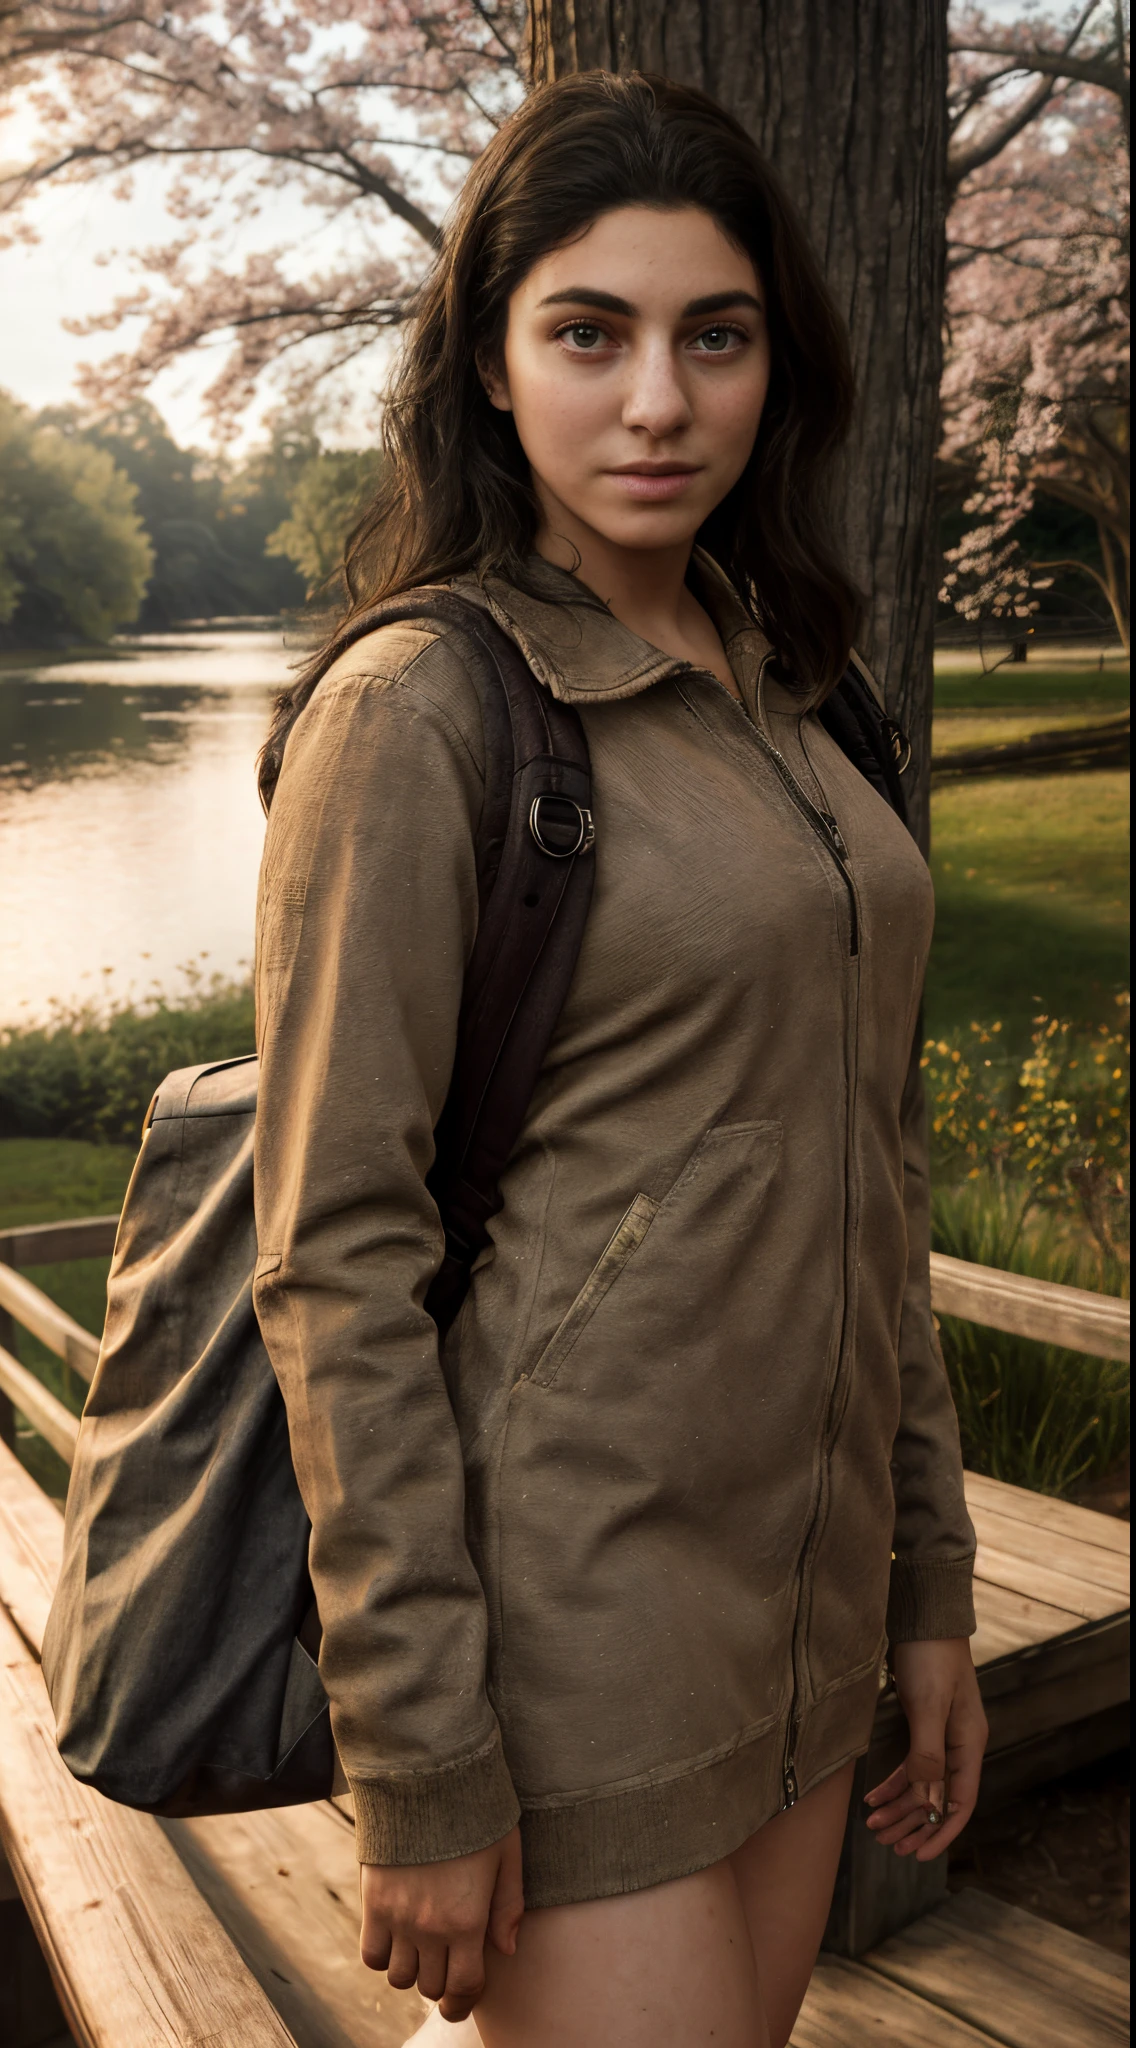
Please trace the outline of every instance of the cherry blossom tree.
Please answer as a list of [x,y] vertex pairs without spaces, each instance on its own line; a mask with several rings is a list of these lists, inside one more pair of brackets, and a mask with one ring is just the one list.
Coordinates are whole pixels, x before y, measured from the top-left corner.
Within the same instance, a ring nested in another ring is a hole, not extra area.
[[[1127,44],[1118,6],[1084,9],[1072,25],[1072,41],[1097,22],[1097,40],[1072,57],[1067,44],[1038,84],[1026,80],[996,115],[1003,139],[991,155],[990,76],[1000,85],[1041,60],[1027,27],[999,39],[986,32],[979,16],[968,17],[966,49],[957,51],[955,82],[957,191],[948,226],[947,352],[943,388],[944,464],[965,493],[964,514],[972,522],[949,554],[942,595],[969,619],[1027,617],[1059,570],[1090,576],[1106,599],[1124,646],[1130,634],[1129,473],[1129,121]],[[1100,563],[1032,560],[1014,532],[1038,497],[1051,497],[1093,518],[1097,528]],[[1029,119],[1015,120],[1031,100]]]
[[[0,205],[10,234],[34,234],[34,195],[48,183],[102,180],[123,196],[139,176],[162,177],[172,233],[158,246],[131,254],[137,284],[81,333],[143,323],[133,346],[86,376],[86,395],[104,409],[134,399],[172,360],[213,342],[225,345],[225,362],[207,397],[215,418],[225,424],[246,405],[267,370],[282,371],[285,396],[293,404],[362,356],[402,318],[440,233],[440,221],[470,162],[522,91],[517,62],[525,25],[521,0],[293,0],[18,0],[0,15],[0,106],[35,115],[36,139],[24,158],[0,173]],[[234,245],[247,248],[267,222],[269,242],[234,260]]]

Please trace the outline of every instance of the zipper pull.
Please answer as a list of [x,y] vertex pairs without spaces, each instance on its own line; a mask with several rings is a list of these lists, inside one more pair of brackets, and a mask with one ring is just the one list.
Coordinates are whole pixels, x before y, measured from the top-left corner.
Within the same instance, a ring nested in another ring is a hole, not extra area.
[[785,1763],[783,1774],[783,1811],[797,1804],[798,1794],[798,1785],[796,1776],[794,1759],[790,1756]]
[[845,860],[848,856],[848,850],[841,833],[836,819],[832,814],[826,811],[820,811],[820,815],[824,821],[834,849],[840,858]]

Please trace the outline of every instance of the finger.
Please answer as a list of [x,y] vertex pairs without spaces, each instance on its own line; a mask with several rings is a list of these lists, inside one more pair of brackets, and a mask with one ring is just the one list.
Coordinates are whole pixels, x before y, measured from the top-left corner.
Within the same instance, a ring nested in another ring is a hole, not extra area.
[[468,2018],[484,1989],[485,1982],[483,1945],[480,1941],[465,1939],[450,1946],[444,1995],[440,1998],[439,2009],[446,2022],[455,2023]]
[[980,1779],[981,1759],[980,1755],[971,1758],[950,1776],[948,1802],[943,1826],[933,1830],[932,1839],[917,1850],[919,1861],[931,1861],[953,1842],[961,1833],[972,1816],[977,1800]]
[[907,1785],[906,1768],[901,1764],[890,1776],[864,1795],[865,1803],[871,1806],[877,1806],[900,1795]]
[[388,1981],[393,1988],[408,1989],[415,1985],[418,1974],[418,1950],[402,1935],[396,1934],[393,1939],[390,1958],[387,1968]]
[[933,1825],[929,1822],[925,1809],[918,1807],[912,1809],[888,1826],[877,1831],[873,1830],[874,1838],[886,1847],[894,1846],[903,1840],[922,1833]]
[[360,1956],[365,1966],[376,1971],[385,1971],[390,1961],[392,1942],[390,1929],[376,1917],[365,1913],[360,1935]]
[[521,1845],[519,1835],[514,1832],[505,1842],[491,1901],[488,1922],[488,1937],[501,1954],[510,1955],[515,1953],[517,1936],[524,1910]]
[[[421,1938],[417,1952],[417,1986],[422,1995],[435,2004],[442,1999],[447,1987],[448,1950],[445,1944],[435,1939]],[[394,1982],[388,1971],[388,1980]]]
[[866,1825],[872,1833],[876,1833],[894,1825],[911,1814],[918,1814],[922,1819],[927,1817],[927,1802],[916,1788],[907,1786],[899,1797],[878,1808],[867,1817]]
[[925,1841],[913,1843],[912,1847],[917,1860],[921,1862],[933,1860],[949,1847],[962,1831],[969,1816],[962,1814],[951,1815],[948,1811],[948,1816],[943,1825],[929,1830]]

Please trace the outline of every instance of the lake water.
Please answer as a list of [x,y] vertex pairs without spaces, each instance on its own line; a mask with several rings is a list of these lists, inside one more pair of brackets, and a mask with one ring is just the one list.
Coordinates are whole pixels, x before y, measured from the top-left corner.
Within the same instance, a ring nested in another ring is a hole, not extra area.
[[44,1018],[55,1001],[70,1005],[113,992],[177,991],[187,962],[208,973],[244,974],[252,961],[256,881],[265,825],[255,789],[255,763],[274,693],[287,681],[297,649],[286,646],[282,631],[202,630],[121,640],[97,658],[10,670],[0,676],[0,1024]]

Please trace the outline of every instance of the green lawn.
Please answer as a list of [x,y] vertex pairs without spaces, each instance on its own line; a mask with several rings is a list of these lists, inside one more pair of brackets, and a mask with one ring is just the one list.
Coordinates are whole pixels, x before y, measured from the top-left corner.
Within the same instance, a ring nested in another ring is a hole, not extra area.
[[1085,710],[1087,723],[1097,711],[1103,718],[1123,710],[1129,701],[1129,669],[1119,664],[1099,670],[1095,667],[1035,667],[1008,665],[984,676],[978,670],[937,668],[934,689],[936,715],[955,710],[980,710],[998,708],[1010,711],[1044,711],[1070,706]]
[[[932,797],[932,869],[936,883],[937,925],[927,984],[927,1026],[937,1036],[975,1020],[1004,1022],[1009,1043],[1024,1047],[1031,1018],[1041,1010],[1087,1023],[1116,1019],[1116,995],[1128,987],[1128,774],[1113,769],[1073,774],[1002,776],[948,784]],[[1026,669],[981,674],[947,672],[936,677],[934,751],[987,740],[1016,737],[1024,731],[1118,715],[1128,701],[1128,672]]]

